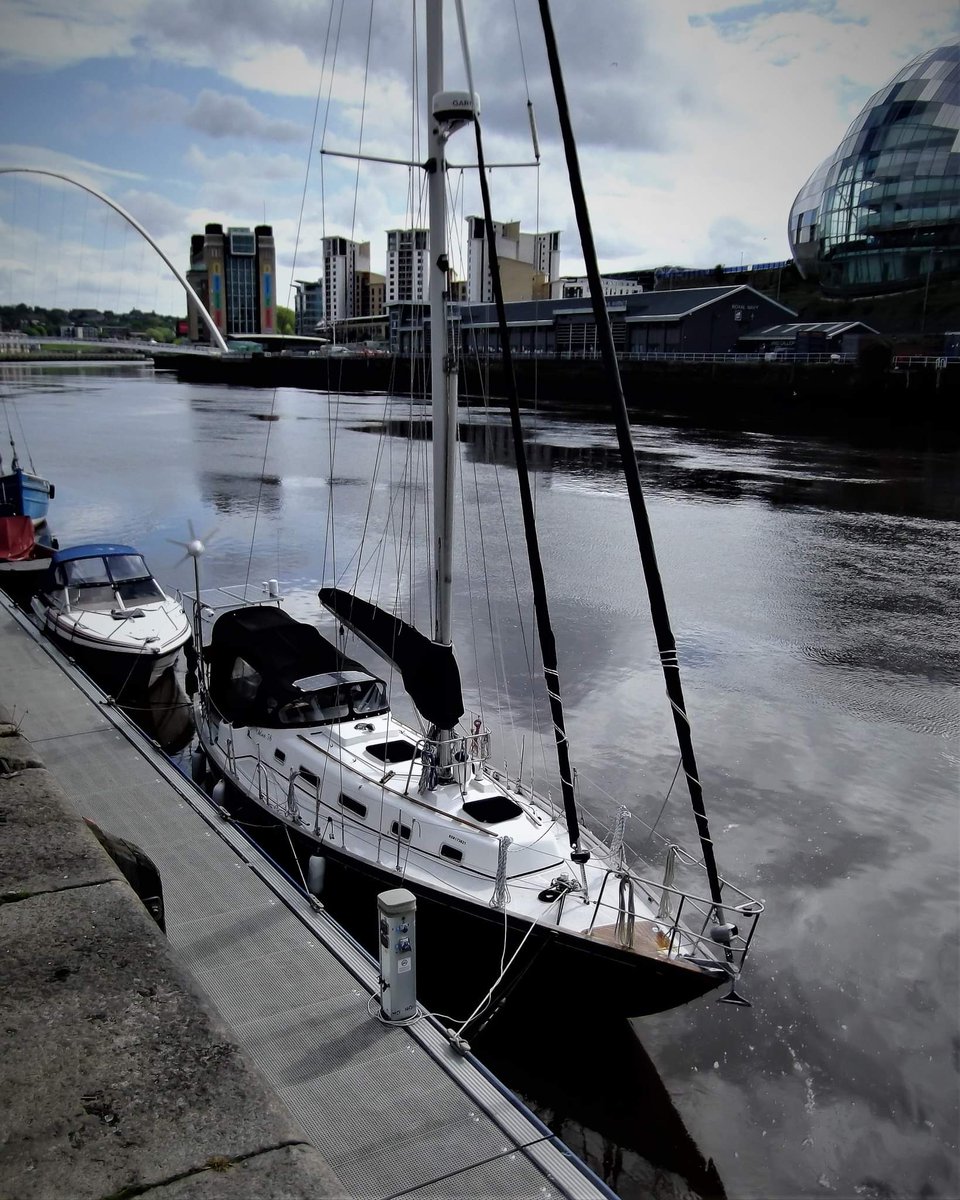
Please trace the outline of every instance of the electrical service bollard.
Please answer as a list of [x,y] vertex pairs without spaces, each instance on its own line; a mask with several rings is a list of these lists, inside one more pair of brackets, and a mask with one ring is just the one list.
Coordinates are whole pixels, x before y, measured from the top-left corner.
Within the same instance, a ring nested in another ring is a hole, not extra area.
[[378,897],[379,929],[380,1005],[384,1020],[400,1023],[417,1015],[416,986],[415,896],[408,889],[398,888],[381,893]]

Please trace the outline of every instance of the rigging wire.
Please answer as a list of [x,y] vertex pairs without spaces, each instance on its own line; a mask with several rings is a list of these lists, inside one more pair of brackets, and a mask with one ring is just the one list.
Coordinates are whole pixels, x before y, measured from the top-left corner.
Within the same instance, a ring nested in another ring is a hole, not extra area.
[[362,151],[365,116],[366,112],[366,99],[369,77],[370,55],[372,39],[374,0],[370,0],[366,51],[364,65],[364,72],[361,102],[360,123],[358,133],[357,156],[353,204],[351,220],[351,240],[354,240],[361,162],[359,156]]
[[562,700],[557,650],[547,600],[542,561],[535,531],[532,497],[525,453],[516,382],[497,255],[490,197],[484,167],[483,143],[479,120],[475,124],[476,145],[484,215],[490,251],[491,272],[501,340],[501,349],[514,445],[529,567],[533,586],[536,621],[543,671],[552,719],[568,835],[575,860],[585,862],[589,853],[581,850],[579,822]]
[[548,0],[538,0],[567,162],[572,194],[590,287],[592,305],[609,386],[608,395],[617,432],[649,602],[667,691],[674,714],[674,723],[709,882],[718,917],[722,923],[722,884],[717,867],[685,705],[674,636],[670,624],[631,433],[608,312],[605,304],[590,219],[585,196],[557,45]]
[[288,305],[294,286],[301,234],[310,174],[315,146],[317,128],[321,103],[323,76],[330,30],[334,8],[331,4],[328,14],[328,21],[324,49],[311,129],[304,179],[298,214],[290,281],[288,288]]

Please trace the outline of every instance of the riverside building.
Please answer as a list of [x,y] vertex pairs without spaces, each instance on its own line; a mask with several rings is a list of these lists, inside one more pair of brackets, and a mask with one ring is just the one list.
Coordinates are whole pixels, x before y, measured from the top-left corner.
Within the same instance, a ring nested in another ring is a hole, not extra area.
[[795,262],[803,277],[819,278],[823,293],[835,296],[872,295],[926,286],[932,279],[960,276],[960,43],[958,39],[915,57],[869,100],[848,129],[838,148],[815,169],[796,197],[790,213],[788,234]]
[[[207,224],[204,233],[191,236],[189,270],[186,277],[222,335],[271,334],[276,333],[276,260],[272,226],[258,225],[252,230],[245,227],[228,227],[225,232],[222,224]],[[188,336],[192,342],[210,342],[208,326],[200,319],[196,304],[188,297]]]
[[[504,301],[518,301],[547,299],[559,278],[559,231],[534,234],[522,233],[519,221],[505,222],[493,221]],[[492,303],[494,298],[483,217],[471,216],[467,218],[467,299],[469,303]]]

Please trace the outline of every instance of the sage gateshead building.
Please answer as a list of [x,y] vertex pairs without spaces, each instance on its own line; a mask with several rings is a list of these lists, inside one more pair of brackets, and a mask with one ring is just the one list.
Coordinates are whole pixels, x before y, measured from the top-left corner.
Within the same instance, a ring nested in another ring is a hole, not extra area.
[[870,99],[850,126],[836,151],[817,167],[792,204],[788,230],[792,254],[803,277],[818,277],[824,294],[838,296],[870,295],[922,287],[932,278],[960,277],[960,39],[956,40],[915,57]]

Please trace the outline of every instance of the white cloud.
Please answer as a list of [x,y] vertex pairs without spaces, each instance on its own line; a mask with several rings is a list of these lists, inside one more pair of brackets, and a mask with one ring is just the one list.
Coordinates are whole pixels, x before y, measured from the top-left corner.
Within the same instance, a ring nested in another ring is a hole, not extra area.
[[154,191],[130,190],[120,194],[120,203],[155,239],[162,239],[173,233],[181,235],[189,216],[188,211]]
[[318,63],[310,60],[300,46],[282,46],[266,48],[260,47],[236,54],[223,66],[226,77],[245,88],[278,95],[308,98],[315,98],[321,83],[321,73]]
[[114,0],[85,0],[81,5],[66,0],[50,0],[41,7],[30,0],[7,0],[3,15],[3,40],[0,49],[0,67],[25,66],[54,69],[91,59],[133,55],[134,51],[133,39],[147,5],[145,0],[125,0],[121,5]]
[[305,141],[305,129],[291,121],[270,119],[242,97],[216,92],[210,89],[203,89],[193,106],[185,115],[185,123],[192,128],[216,138],[229,137],[250,137],[261,140],[288,142]]
[[[146,177],[139,172],[112,167],[82,159],[46,147],[7,143],[0,145],[0,163],[6,168],[22,167],[63,173],[78,181],[105,190],[109,181],[126,180],[142,180]],[[51,185],[64,186],[55,182],[51,181]]]
[[202,181],[217,180],[229,180],[239,187],[246,187],[260,194],[265,190],[273,191],[279,183],[303,179],[305,168],[304,160],[289,154],[249,153],[233,151],[218,155],[209,154],[193,143],[186,152],[184,162],[191,174]]

